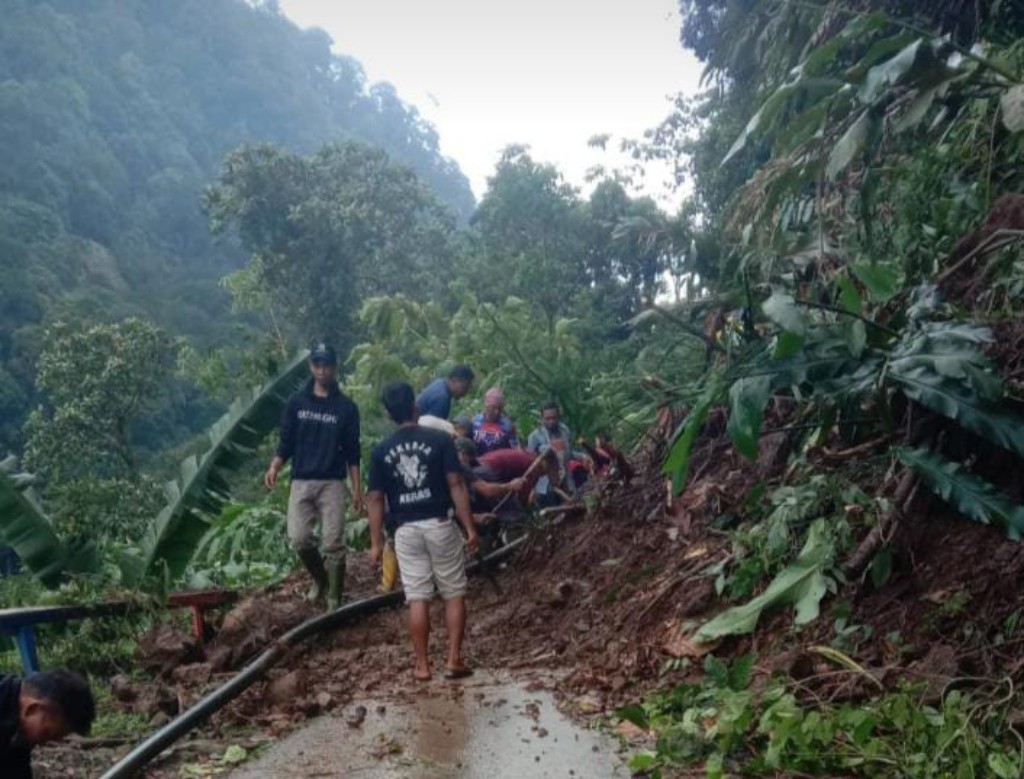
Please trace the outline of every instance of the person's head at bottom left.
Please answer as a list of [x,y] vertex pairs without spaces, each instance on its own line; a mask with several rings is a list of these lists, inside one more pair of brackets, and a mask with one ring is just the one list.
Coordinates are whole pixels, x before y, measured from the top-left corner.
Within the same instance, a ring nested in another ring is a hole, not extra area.
[[62,739],[72,733],[88,735],[95,716],[95,703],[89,684],[82,676],[66,670],[53,670],[29,675],[22,680],[19,701],[19,731],[28,744],[35,746]]

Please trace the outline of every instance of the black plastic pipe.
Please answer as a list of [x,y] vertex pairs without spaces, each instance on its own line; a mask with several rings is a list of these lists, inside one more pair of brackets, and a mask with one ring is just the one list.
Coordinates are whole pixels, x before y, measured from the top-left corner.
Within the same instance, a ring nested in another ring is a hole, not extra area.
[[[167,748],[237,697],[260,678],[295,646],[311,636],[331,630],[385,608],[400,605],[404,600],[404,593],[401,589],[351,603],[302,623],[284,634],[254,660],[228,681],[151,735],[102,775],[101,779],[128,779]],[[486,556],[467,565],[468,572],[500,562],[527,539],[523,536]]]

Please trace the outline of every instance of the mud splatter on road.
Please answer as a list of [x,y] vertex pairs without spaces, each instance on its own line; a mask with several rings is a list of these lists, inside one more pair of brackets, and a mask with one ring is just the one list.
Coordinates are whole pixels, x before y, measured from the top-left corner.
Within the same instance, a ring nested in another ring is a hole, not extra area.
[[321,717],[273,746],[264,756],[230,774],[230,779],[284,779],[288,777],[356,777],[370,779],[490,779],[497,776],[538,777],[580,777],[599,779],[630,776],[623,762],[616,753],[617,743],[610,737],[595,730],[586,730],[559,713],[554,699],[547,692],[517,683],[506,676],[482,674],[460,683],[433,682],[415,696],[404,696],[397,700],[362,700],[333,715]]

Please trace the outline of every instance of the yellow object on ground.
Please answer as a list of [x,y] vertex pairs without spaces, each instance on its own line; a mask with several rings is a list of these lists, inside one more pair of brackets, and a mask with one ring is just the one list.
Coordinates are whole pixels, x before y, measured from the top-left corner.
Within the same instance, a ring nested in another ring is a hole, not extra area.
[[386,543],[383,552],[380,591],[385,593],[390,592],[394,589],[397,583],[399,573],[397,557],[394,548],[390,543]]

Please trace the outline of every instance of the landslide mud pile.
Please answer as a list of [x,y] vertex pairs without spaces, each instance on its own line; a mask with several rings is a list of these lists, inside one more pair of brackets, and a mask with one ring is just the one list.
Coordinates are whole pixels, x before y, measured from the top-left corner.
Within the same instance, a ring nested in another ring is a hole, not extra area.
[[[1022,502],[1019,461],[912,404],[898,410],[902,423],[899,434],[845,448],[836,441],[800,452],[792,402],[776,398],[767,412],[757,463],[744,459],[730,446],[724,410],[711,413],[693,450],[690,482],[681,497],[671,498],[660,469],[667,445],[685,412],[665,409],[633,459],[637,475],[628,483],[602,484],[588,516],[563,519],[537,529],[492,582],[480,576],[471,583],[468,658],[477,666],[535,676],[559,693],[568,708],[582,714],[608,713],[652,689],[699,677],[706,648],[689,641],[697,627],[731,604],[716,594],[714,567],[734,562],[730,530],[744,527],[754,514],[750,496],[765,495],[794,478],[794,460],[812,464],[816,473],[836,474],[894,505],[880,533],[867,522],[850,522],[855,534],[837,564],[848,572],[813,623],[796,629],[790,609],[764,613],[754,634],[726,639],[712,648],[722,659],[753,651],[759,673],[787,673],[807,696],[839,699],[869,694],[864,676],[829,665],[812,647],[840,646],[885,687],[907,679],[928,682],[937,696],[944,686],[967,677],[1020,677],[1023,653],[1024,593],[1017,585],[1024,575],[1024,547],[995,529],[965,519],[921,484],[908,489],[888,450],[891,444],[912,441],[924,434],[945,456],[971,462],[974,470]],[[403,612],[394,609],[306,643],[214,719],[203,733],[215,737],[227,726],[244,725],[275,737],[315,714],[344,712],[361,698],[415,695],[422,689],[413,682]],[[316,612],[301,599],[307,582],[299,574],[279,588],[251,595],[226,616],[216,639],[205,648],[171,635],[149,637],[139,652],[157,678],[151,683],[114,681],[115,694],[126,709],[144,711],[159,723],[222,682],[277,636]],[[1024,328],[1012,321],[991,352],[1008,382],[1020,369],[1020,351],[1008,345]],[[373,593],[376,581],[363,555],[353,554],[350,565],[354,595]],[[892,549],[891,573],[884,583],[874,584],[865,567],[880,544]],[[439,604],[434,611],[433,659],[438,682],[443,664],[443,618]],[[832,504],[825,513],[833,516],[856,508]]]

